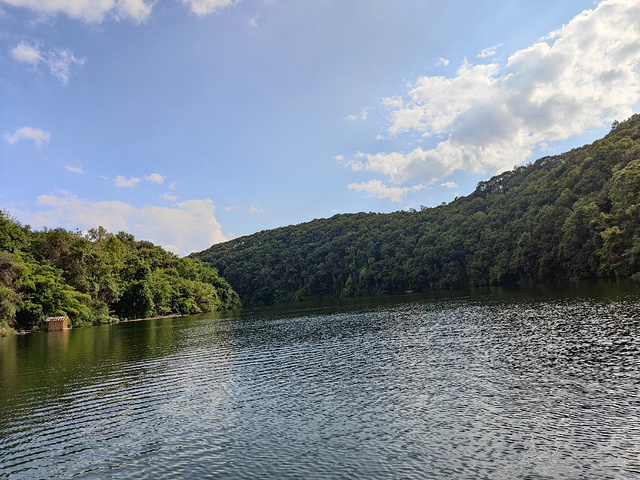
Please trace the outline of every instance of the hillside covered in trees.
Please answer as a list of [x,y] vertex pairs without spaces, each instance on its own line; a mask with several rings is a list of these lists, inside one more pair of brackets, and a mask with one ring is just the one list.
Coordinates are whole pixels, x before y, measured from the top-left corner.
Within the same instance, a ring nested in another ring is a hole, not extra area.
[[472,194],[439,207],[385,214],[363,213],[337,215],[328,219],[317,219],[308,223],[261,232],[216,245],[192,256],[213,265],[234,287],[245,304],[254,305],[315,299],[426,291],[430,289],[613,277],[640,277],[640,115],[635,115],[625,122],[614,124],[610,133],[594,143],[560,155],[545,157],[480,183]]
[[107,232],[102,228],[92,229],[85,236],[80,232],[71,232],[60,228],[41,231],[33,231],[17,222],[5,212],[0,212],[0,335],[16,330],[27,330],[42,328],[47,317],[67,315],[71,326],[109,322],[115,317],[121,319],[143,318],[162,315],[198,313],[240,307],[239,296],[212,267],[194,259],[180,258],[147,241],[136,241],[132,235],[122,232],[115,235]]

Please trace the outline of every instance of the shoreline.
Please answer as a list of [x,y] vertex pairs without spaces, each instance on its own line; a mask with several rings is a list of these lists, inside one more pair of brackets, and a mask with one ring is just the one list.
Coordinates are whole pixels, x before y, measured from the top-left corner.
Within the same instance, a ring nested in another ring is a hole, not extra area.
[[[122,319],[112,318],[110,322],[75,326],[77,327],[69,327],[64,330],[56,330],[59,331],[67,331],[69,330],[102,325],[108,325],[129,322],[135,322],[171,318],[178,318],[188,316],[188,314],[177,314],[161,315],[152,317],[121,320]],[[17,330],[10,327],[0,327],[0,338],[17,336],[41,333],[52,333],[48,329],[22,330]]]

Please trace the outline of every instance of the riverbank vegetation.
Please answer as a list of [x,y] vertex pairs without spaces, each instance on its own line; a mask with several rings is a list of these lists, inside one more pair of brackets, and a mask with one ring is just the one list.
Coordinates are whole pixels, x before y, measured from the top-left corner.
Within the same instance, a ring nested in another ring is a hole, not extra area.
[[443,288],[619,277],[640,276],[640,115],[635,115],[623,123],[615,122],[610,133],[594,143],[560,155],[546,157],[479,183],[474,193],[439,207],[385,214],[365,213],[339,215],[298,225],[261,232],[216,245],[191,257],[210,263],[233,285],[245,304],[254,305],[314,299],[389,294]]
[[136,241],[133,235],[123,232],[113,234],[100,227],[85,233],[68,231],[61,228],[32,231],[30,227],[22,225],[5,212],[0,212],[0,335],[17,331],[44,328],[46,317],[63,315],[68,316],[70,326],[75,326],[109,322],[115,319],[131,319],[176,314],[191,314],[240,307],[239,296],[214,268],[197,260],[178,257],[147,241]]

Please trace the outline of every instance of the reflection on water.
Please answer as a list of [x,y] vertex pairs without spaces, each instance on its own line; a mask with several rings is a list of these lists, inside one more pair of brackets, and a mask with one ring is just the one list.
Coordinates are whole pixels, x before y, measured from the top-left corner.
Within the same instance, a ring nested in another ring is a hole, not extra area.
[[225,478],[367,478],[576,479],[639,478],[640,472],[640,295],[632,290],[526,291],[489,290],[387,299],[370,299],[328,304],[306,304],[298,308],[249,310],[208,316],[156,320],[0,339],[0,478],[79,478],[173,478],[215,476]]

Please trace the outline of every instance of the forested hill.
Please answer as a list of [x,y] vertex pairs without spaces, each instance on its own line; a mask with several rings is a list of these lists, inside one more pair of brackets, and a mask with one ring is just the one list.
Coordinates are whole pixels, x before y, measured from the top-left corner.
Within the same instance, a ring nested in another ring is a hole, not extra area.
[[429,289],[589,278],[640,276],[640,115],[635,115],[627,121],[615,126],[605,138],[564,154],[542,158],[532,164],[521,166],[479,184],[473,193],[448,204],[415,212],[343,214],[298,225],[261,232],[216,245],[193,256],[211,264],[231,283],[245,304],[267,304],[317,298],[328,298],[425,291]]
[[240,302],[237,294],[215,269],[197,260],[180,258],[147,241],[136,241],[133,235],[123,232],[114,235],[101,228],[90,230],[85,236],[80,232],[70,232],[60,228],[37,232],[21,224],[0,210],[0,336],[16,330],[29,330],[43,327],[48,316],[68,316],[71,326],[111,321],[115,317],[122,319],[142,318],[162,315],[197,313],[240,307]]

